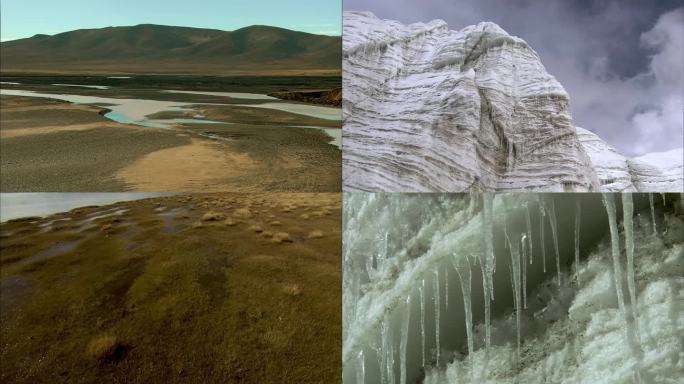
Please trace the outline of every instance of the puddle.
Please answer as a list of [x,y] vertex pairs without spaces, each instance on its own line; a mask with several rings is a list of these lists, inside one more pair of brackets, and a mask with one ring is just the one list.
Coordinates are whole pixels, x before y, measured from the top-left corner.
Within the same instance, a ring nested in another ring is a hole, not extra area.
[[71,218],[67,217],[65,218],[61,218],[53,219],[43,223],[39,224],[38,226],[42,228],[49,227],[56,223],[64,221],[68,221],[72,220]]
[[188,212],[188,208],[179,207],[178,207],[158,213],[158,215],[163,219],[164,223],[164,232],[167,234],[174,234],[179,232],[187,228],[187,226],[179,225],[175,224],[175,218],[179,215],[184,214]]
[[105,90],[111,88],[108,86],[90,85],[70,84],[62,84],[56,83],[58,84],[50,84],[54,86],[73,87],[87,88]]
[[79,227],[73,230],[74,232],[79,233],[86,231],[96,227],[100,224],[94,222],[100,219],[110,217],[116,216],[120,216],[129,211],[129,209],[125,208],[117,208],[119,207],[100,211],[99,211],[88,214],[86,219],[78,223]]
[[145,244],[145,242],[141,240],[137,241],[133,241],[127,244],[125,248],[126,251],[130,252],[135,250],[139,248]]
[[0,296],[0,317],[4,317],[8,316],[21,304],[22,300],[31,290],[31,284],[26,279],[15,276],[10,276],[0,280],[0,292],[3,292]]
[[341,120],[341,109],[332,107],[315,106],[302,104],[282,103],[261,103],[263,104],[236,105],[234,106],[272,109],[318,118],[328,120]]
[[75,249],[86,237],[82,237],[77,239],[65,242],[60,243],[46,250],[22,260],[17,264],[21,266],[26,265],[34,262],[69,252]]
[[71,221],[72,219],[68,217],[64,218],[58,218],[50,220],[47,221],[38,225],[41,229],[40,233],[45,233],[53,229],[55,224]]
[[110,76],[106,78],[113,79],[129,79],[133,77],[130,76]]
[[12,82],[0,81],[0,84],[11,85],[20,85],[21,83],[16,82]]
[[122,234],[120,235],[122,239],[126,240],[127,242],[125,249],[130,252],[140,247],[145,244],[145,240],[132,240],[135,236],[141,233],[141,231],[136,225],[131,225],[131,227]]
[[129,211],[130,210],[126,208],[122,208],[110,212],[106,211],[102,211],[101,214],[94,216],[90,217],[82,222],[83,224],[87,221],[94,221],[102,218],[114,216],[120,216]]
[[202,95],[219,96],[226,97],[243,99],[266,100],[277,100],[277,98],[266,95],[260,94],[251,93],[229,92],[214,92],[194,91],[172,90],[164,90],[159,92],[170,93],[193,94]]

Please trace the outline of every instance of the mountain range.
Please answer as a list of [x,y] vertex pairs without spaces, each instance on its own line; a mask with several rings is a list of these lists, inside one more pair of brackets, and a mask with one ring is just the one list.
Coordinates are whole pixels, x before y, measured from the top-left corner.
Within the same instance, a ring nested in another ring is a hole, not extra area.
[[254,25],[233,31],[145,24],[141,25],[78,30],[52,35],[36,35],[32,37],[0,43],[0,71],[7,73],[175,73],[201,74],[260,73],[339,73],[341,58],[341,37],[318,35],[269,26]]

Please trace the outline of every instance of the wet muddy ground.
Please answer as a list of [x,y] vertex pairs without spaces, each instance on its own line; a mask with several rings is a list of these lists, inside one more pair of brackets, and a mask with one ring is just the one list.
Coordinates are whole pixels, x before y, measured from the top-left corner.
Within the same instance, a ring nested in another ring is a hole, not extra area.
[[159,197],[98,207],[85,207],[43,218],[24,218],[0,224],[0,290],[2,382],[30,383],[55,382],[224,382],[228,383],[339,382],[341,277],[340,266],[340,194],[231,194],[221,193]]

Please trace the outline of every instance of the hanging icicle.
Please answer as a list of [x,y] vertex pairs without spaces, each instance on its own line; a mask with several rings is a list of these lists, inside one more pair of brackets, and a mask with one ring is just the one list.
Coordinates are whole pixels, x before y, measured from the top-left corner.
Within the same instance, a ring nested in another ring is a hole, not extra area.
[[619,236],[617,224],[615,203],[613,194],[609,193],[603,193],[603,202],[607,211],[608,215],[611,240],[611,252],[613,263],[613,272],[614,280],[618,301],[619,309],[625,320],[627,323],[627,316],[626,312],[622,286],[622,272],[620,262],[620,255]]
[[479,262],[482,273],[483,288],[483,292],[485,311],[485,347],[489,349],[491,337],[490,312],[490,307],[491,303],[487,293],[489,288],[487,280],[487,274],[486,269],[484,265],[484,259],[485,257],[481,254],[479,254]]
[[356,384],[365,384],[365,368],[364,353],[362,348],[357,355],[356,368]]
[[527,287],[526,289],[527,283],[526,285],[527,279],[527,252],[526,248],[527,244],[527,235],[523,232],[520,239],[519,244],[521,251],[522,278],[522,288],[523,308],[526,309],[527,307],[527,298],[526,293]]
[[655,213],[654,204],[654,200],[653,193],[648,193],[649,199],[650,207],[652,222],[653,234],[655,235],[657,234],[656,225]]
[[425,281],[423,278],[419,287],[420,305],[420,318],[421,340],[421,345],[422,367],[425,367],[426,363],[425,344],[425,295]]
[[560,260],[558,244],[557,222],[555,210],[555,204],[553,198],[551,200],[549,212],[548,216],[552,232],[553,244],[554,246],[555,256],[557,275],[557,280],[558,286],[561,286],[561,281]]
[[580,286],[579,267],[580,267],[579,246],[580,232],[581,210],[581,203],[580,199],[576,199],[576,210],[574,232],[575,270],[575,276],[578,288]]
[[530,254],[529,261],[530,265],[533,264],[533,256],[532,258],[533,252],[532,233],[531,218],[529,204],[525,203],[526,217],[526,222],[527,232],[528,242]]
[[542,257],[543,272],[546,273],[546,262],[545,241],[545,234],[544,236],[545,228],[545,215],[546,217],[544,206],[540,196],[540,206],[539,204],[540,210],[540,245],[541,249]]
[[511,243],[509,237],[505,237],[510,250],[510,263],[512,274],[511,282],[514,295],[513,294],[516,313],[516,324],[517,346],[517,355],[519,358],[521,341],[520,334],[521,297],[521,282],[520,259],[517,243],[515,245]]
[[484,263],[482,265],[484,274],[483,279],[485,294],[485,344],[488,349],[491,343],[491,325],[490,302],[494,300],[493,275],[495,268],[495,258],[493,250],[493,219],[492,215],[493,203],[493,195],[489,193],[483,194],[484,204],[483,228],[485,247]]
[[402,317],[400,349],[400,384],[407,384],[407,353],[408,335],[410,322],[411,304],[411,297],[410,295],[406,297],[405,308],[405,312]]
[[439,272],[439,268],[435,268],[434,272],[433,287],[435,318],[435,331],[436,355],[435,357],[438,366],[440,359],[440,316],[441,312],[440,307],[440,295]]
[[625,248],[627,259],[627,278],[628,288],[630,296],[631,310],[636,332],[635,336],[638,342],[639,337],[636,308],[637,306],[637,301],[634,264],[634,245],[633,222],[633,206],[632,195],[629,193],[622,193],[623,222],[625,241]]
[[472,332],[472,316],[471,283],[472,275],[470,262],[468,257],[465,257],[466,265],[460,264],[455,264],[454,266],[458,275],[463,297],[466,332],[469,359],[472,360],[472,356],[474,348],[474,342]]

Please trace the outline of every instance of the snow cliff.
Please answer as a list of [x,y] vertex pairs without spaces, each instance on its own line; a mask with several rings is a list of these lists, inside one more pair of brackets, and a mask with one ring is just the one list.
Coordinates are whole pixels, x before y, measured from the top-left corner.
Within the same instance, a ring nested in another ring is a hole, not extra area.
[[[382,20],[367,12],[345,12],[343,44],[343,146],[343,182],[346,191],[462,191],[471,190],[504,191],[528,190],[541,191],[591,191],[630,188],[647,191],[682,191],[683,176],[671,167],[664,171],[637,161],[634,166],[617,165],[619,155],[586,149],[587,142],[600,141],[589,145],[597,148],[605,144],[597,138],[579,139],[586,132],[575,129],[569,111],[569,97],[560,83],[545,70],[537,53],[523,40],[508,34],[494,23],[485,22],[456,31],[449,30],[444,21],[406,25],[394,21]],[[609,164],[592,162],[608,158]]]

